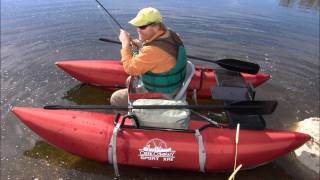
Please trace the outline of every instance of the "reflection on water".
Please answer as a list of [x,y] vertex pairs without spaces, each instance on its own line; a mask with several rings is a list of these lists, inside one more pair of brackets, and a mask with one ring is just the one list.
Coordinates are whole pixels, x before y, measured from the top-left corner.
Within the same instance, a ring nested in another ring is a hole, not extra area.
[[110,97],[112,93],[111,91],[107,91],[101,88],[90,85],[84,84],[79,84],[75,86],[67,91],[66,92],[62,98],[72,102],[74,102],[79,105],[92,104],[102,105],[105,104],[110,104]]
[[82,158],[77,156],[75,156],[63,150],[57,148],[43,141],[37,141],[33,148],[30,150],[25,151],[23,154],[28,157],[36,159],[41,159],[46,161],[52,168],[59,167],[59,168],[74,169],[78,171],[87,172],[89,172],[95,174],[99,174],[107,176],[111,176],[113,175],[113,171],[111,167],[111,166],[106,163],[100,163]]
[[299,6],[301,8],[307,8],[307,9],[311,8],[315,9],[319,9],[320,5],[320,1],[318,0],[279,0],[279,4],[286,7],[290,7]]

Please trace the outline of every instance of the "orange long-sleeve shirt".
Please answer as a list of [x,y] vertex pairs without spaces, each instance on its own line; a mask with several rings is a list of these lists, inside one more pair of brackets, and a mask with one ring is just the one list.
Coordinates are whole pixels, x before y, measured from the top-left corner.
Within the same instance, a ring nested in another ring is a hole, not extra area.
[[[137,76],[137,75],[141,75],[149,71],[153,72],[154,73],[160,73],[169,71],[170,69],[174,67],[176,63],[176,58],[171,55],[165,51],[158,47],[150,45],[151,46],[144,46],[139,50],[139,54],[137,56],[133,56],[130,47],[126,47],[122,49],[121,50],[121,54],[122,58],[121,61],[123,65],[123,67],[126,73]],[[168,32],[164,33],[163,31],[160,31],[151,38],[148,42],[152,42],[151,41],[156,39],[159,38],[167,37],[169,33]],[[163,34],[162,36],[160,35]]]

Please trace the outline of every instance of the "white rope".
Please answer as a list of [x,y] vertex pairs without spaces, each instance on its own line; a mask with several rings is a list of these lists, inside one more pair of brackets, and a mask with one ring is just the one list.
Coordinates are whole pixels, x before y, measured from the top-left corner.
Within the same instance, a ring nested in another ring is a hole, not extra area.
[[240,169],[242,166],[242,164],[240,164],[233,172],[228,179],[229,180],[235,179],[234,178],[236,174]]
[[237,153],[238,149],[239,133],[240,125],[241,124],[237,123],[236,133],[235,142],[235,151],[234,164],[234,168],[233,172],[229,178],[229,180],[233,179],[234,180],[236,174],[240,169],[242,166],[242,164],[240,164],[237,168],[237,157],[238,151]]

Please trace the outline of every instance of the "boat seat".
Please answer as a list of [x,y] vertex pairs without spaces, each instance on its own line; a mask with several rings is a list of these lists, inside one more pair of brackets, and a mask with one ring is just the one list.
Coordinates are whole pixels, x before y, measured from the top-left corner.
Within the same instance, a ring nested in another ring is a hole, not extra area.
[[195,72],[195,68],[193,64],[189,61],[187,61],[186,68],[186,74],[185,79],[182,85],[182,86],[175,97],[174,96],[174,100],[184,100],[186,99],[187,89],[190,83]]
[[[222,69],[216,71],[216,78],[217,86],[211,89],[211,94],[213,99],[217,99],[224,100],[224,104],[226,105],[241,101],[253,101],[255,97],[255,91],[252,85],[246,83],[244,79],[239,72],[235,72]],[[266,128],[266,124],[264,118],[260,115],[241,115],[227,111],[226,112],[229,122],[229,128],[235,128],[239,122],[241,129],[254,130],[262,130]]]
[[241,76],[239,72],[236,72],[222,69],[218,69],[215,73],[216,73],[215,79],[216,77],[217,86],[212,88],[211,87],[211,92],[212,98],[216,99],[225,100],[242,100],[244,99],[249,100],[254,100],[255,96],[255,91],[251,83],[246,83],[244,78]]

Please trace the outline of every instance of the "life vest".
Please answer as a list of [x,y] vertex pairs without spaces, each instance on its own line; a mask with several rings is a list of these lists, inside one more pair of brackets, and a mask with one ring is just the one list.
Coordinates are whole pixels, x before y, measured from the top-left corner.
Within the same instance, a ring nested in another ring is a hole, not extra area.
[[153,92],[158,92],[166,94],[169,94],[173,92],[177,89],[181,87],[186,75],[186,54],[185,49],[179,37],[173,32],[169,30],[170,34],[169,38],[161,39],[157,39],[145,45],[153,45],[158,47],[164,50],[168,53],[175,57],[177,61],[175,66],[167,72],[159,73],[154,73],[150,71],[142,75],[141,74],[141,79],[145,88]]

